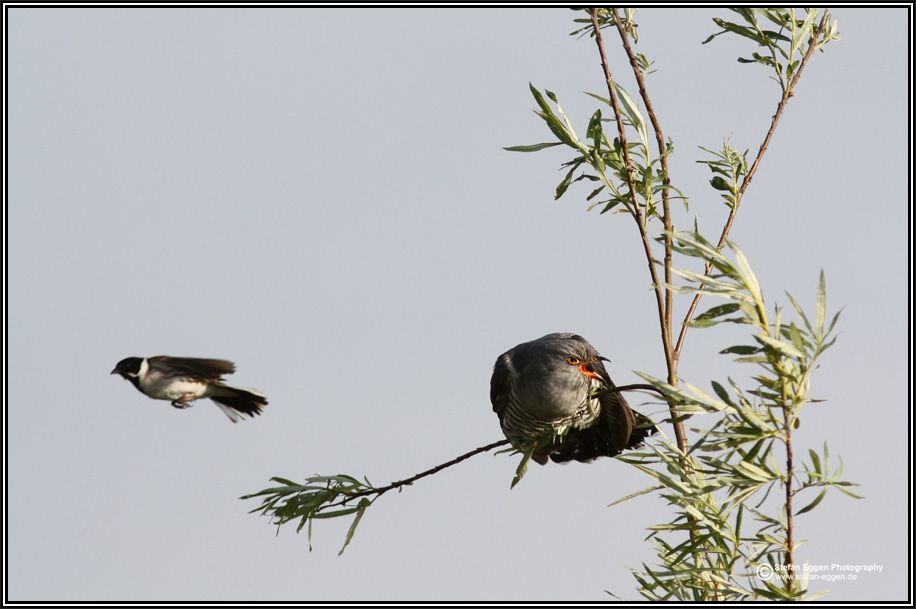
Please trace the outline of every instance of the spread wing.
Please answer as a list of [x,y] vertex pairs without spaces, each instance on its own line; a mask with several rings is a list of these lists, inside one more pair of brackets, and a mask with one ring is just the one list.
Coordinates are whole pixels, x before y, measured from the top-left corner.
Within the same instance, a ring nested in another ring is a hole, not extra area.
[[168,375],[185,376],[212,382],[220,382],[222,376],[234,373],[236,368],[233,362],[225,360],[201,358],[192,358],[165,356],[148,357],[148,363],[151,369]]

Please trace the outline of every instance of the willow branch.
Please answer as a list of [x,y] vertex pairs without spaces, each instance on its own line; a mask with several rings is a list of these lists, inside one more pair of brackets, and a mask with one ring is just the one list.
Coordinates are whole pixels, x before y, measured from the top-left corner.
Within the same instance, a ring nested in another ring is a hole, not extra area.
[[[332,507],[344,505],[352,500],[373,495],[377,498],[387,492],[396,489],[409,485],[418,480],[436,473],[481,453],[487,452],[496,448],[511,444],[507,438],[474,449],[451,460],[426,470],[403,480],[393,482],[383,487],[367,489],[347,496],[343,501],[322,506],[319,511]],[[663,395],[658,389],[648,384],[635,383],[635,384],[622,385],[611,388],[606,387],[602,391],[608,393],[621,393],[629,391],[652,391]]]
[[[647,261],[655,295],[666,365],[670,376],[675,369],[672,349],[670,328],[667,323],[667,318],[664,299],[649,239],[638,202],[633,169],[630,163],[623,120],[618,103],[612,74],[608,64],[601,32],[597,17],[597,8],[592,8],[590,12],[593,27],[608,90],[610,102],[615,116],[618,134],[622,149],[625,172],[632,201],[631,213],[637,224]],[[678,445],[686,453],[687,441],[683,425],[678,419],[673,404],[669,403],[671,418],[675,420],[674,429]]]
[[377,498],[389,491],[409,485],[418,480],[437,473],[442,470],[457,464],[480,453],[487,452],[495,448],[509,444],[509,439],[504,439],[474,449],[451,460],[419,473],[409,478],[402,480],[393,482],[386,486],[377,488],[372,488],[349,495],[341,501],[336,503],[325,505],[320,509],[326,509],[335,506],[345,505],[350,501],[358,498],[373,495]]
[[[829,11],[825,10],[824,14],[817,28],[809,40],[809,45],[789,85],[785,90],[778,104],[765,137],[758,150],[755,159],[743,180],[736,194],[734,204],[731,209],[721,233],[716,247],[717,251],[721,250],[726,242],[742,199],[755,174],[775,132],[788,100],[794,95],[794,91],[804,69],[815,51],[818,42],[825,30],[829,17]],[[675,370],[678,363],[688,327],[703,294],[702,290],[698,290],[695,294],[681,325],[677,342],[673,352]],[[712,271],[712,265],[708,262],[705,267],[705,276],[709,276]]]
[[610,388],[606,387],[602,389],[603,392],[610,393],[620,393],[630,391],[651,391],[663,397],[666,397],[664,393],[653,386],[649,384],[629,384],[627,385],[621,385]]
[[[611,9],[615,25],[618,31],[624,49],[629,59],[631,67],[638,85],[639,91],[655,133],[664,187],[662,193],[663,222],[665,231],[664,240],[665,307],[666,323],[670,333],[672,326],[673,304],[673,292],[670,286],[672,279],[672,245],[670,233],[672,225],[670,209],[668,188],[670,181],[665,140],[661,125],[646,87],[643,73],[630,43],[626,29],[620,20],[616,9]],[[669,377],[668,382],[676,386],[676,378]]]
[[789,408],[784,406],[786,460],[785,500],[786,516],[786,549],[785,564],[788,569],[787,590],[792,593],[796,574],[792,567],[794,563],[794,536],[793,525],[794,521],[793,502],[794,493],[792,484],[794,473],[792,442],[792,424],[790,420]]

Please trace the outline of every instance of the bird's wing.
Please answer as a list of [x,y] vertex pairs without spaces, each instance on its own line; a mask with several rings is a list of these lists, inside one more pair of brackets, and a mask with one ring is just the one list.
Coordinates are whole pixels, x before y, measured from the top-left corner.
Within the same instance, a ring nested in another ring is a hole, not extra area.
[[512,371],[509,352],[501,355],[496,361],[491,379],[491,386],[490,395],[493,408],[501,421],[505,409],[509,399],[509,378]]
[[[619,393],[608,392],[600,394],[599,398],[601,405],[601,417],[604,423],[610,431],[613,445],[619,451],[629,447],[631,434],[635,425],[635,417],[623,395]],[[615,386],[601,360],[596,360],[594,367],[596,371],[603,379],[609,389],[614,389]]]
[[168,375],[186,376],[217,383],[223,375],[232,374],[236,369],[234,363],[230,361],[217,359],[176,357],[170,356],[155,356],[147,359],[151,370],[158,371]]

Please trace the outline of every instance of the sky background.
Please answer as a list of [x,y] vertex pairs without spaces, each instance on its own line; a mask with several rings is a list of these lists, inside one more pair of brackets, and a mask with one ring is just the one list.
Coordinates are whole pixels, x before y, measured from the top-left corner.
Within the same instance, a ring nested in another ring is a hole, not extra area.
[[[611,360],[610,373],[617,383],[638,382],[635,370],[664,375],[655,308],[634,223],[621,215],[585,213],[585,186],[552,201],[565,149],[518,155],[501,147],[550,140],[528,90],[528,82],[556,92],[581,133],[597,102],[582,93],[605,91],[594,43],[573,37],[569,10],[83,9],[10,8],[8,17],[8,217],[7,592],[9,600],[284,600],[483,599],[602,600],[638,597],[629,570],[655,558],[644,529],[667,518],[667,507],[649,495],[610,509],[609,502],[649,484],[644,475],[617,460],[533,468],[510,493],[515,457],[482,455],[375,503],[343,557],[336,556],[349,522],[317,522],[312,553],[292,528],[278,531],[237,497],[267,486],[269,476],[353,473],[381,483],[405,477],[503,436],[489,402],[489,377],[499,353],[551,331],[579,331]],[[883,565],[883,572],[827,585],[830,600],[906,599],[908,587],[908,90],[906,9],[836,9],[843,40],[812,59],[746,198],[732,233],[751,261],[770,302],[785,301],[785,289],[812,308],[818,271],[826,270],[829,309],[844,307],[838,343],[823,359],[811,393],[827,402],[806,407],[796,439],[797,454],[828,440],[866,500],[831,493],[817,510],[797,520],[800,561]],[[677,224],[717,234],[727,213],[697,159],[728,137],[736,148],[757,151],[779,92],[764,68],[734,61],[753,49],[726,36],[701,46],[722,10],[642,9],[638,49],[656,62],[647,83],[667,136],[675,141],[671,178],[691,199],[690,211],[677,208]],[[109,371],[121,357],[159,354],[231,358],[239,367],[231,382],[261,389],[271,400],[263,417],[234,425],[208,400],[182,412],[145,397]],[[714,329],[690,331],[680,367],[683,378],[708,388],[710,379],[744,378],[750,371],[715,353],[744,335]],[[615,36],[607,36],[612,68],[637,97]]]

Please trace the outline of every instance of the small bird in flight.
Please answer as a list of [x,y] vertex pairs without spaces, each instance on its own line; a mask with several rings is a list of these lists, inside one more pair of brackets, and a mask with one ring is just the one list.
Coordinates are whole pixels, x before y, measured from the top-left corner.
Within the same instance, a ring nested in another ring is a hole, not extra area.
[[129,357],[119,361],[110,374],[118,374],[130,382],[141,392],[151,398],[171,401],[172,406],[182,409],[190,407],[196,399],[211,398],[234,424],[241,418],[252,417],[261,413],[262,408],[268,404],[266,397],[254,390],[231,387],[223,383],[222,376],[236,372],[235,364],[231,361],[215,359],[175,357],[162,355],[147,358]]

